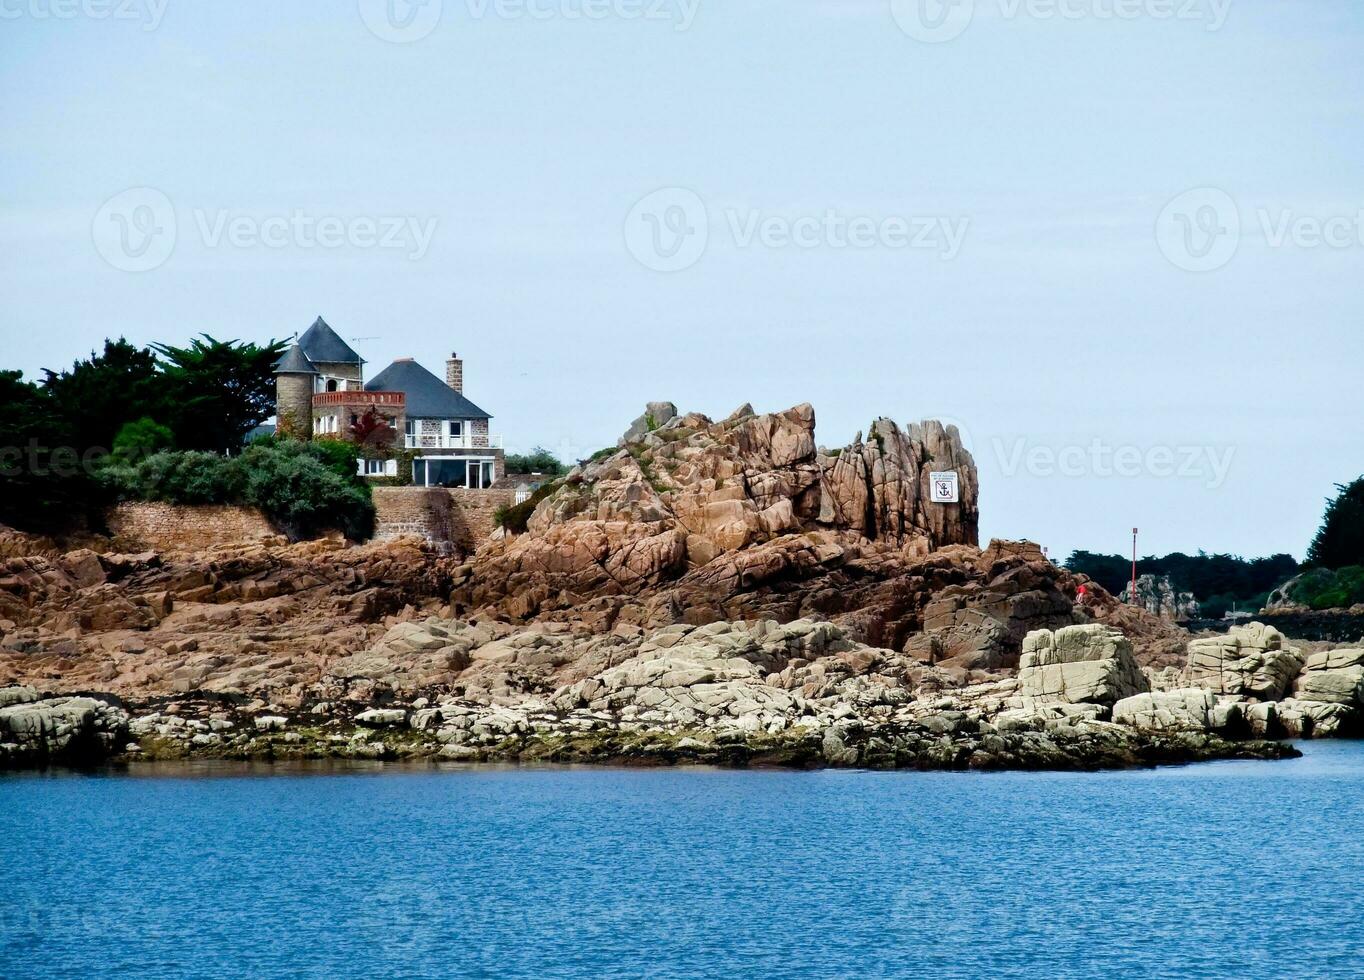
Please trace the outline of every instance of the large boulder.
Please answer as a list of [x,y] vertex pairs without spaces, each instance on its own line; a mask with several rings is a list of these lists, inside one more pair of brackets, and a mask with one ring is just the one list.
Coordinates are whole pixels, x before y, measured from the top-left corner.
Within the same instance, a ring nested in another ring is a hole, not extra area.
[[1225,636],[1206,637],[1193,640],[1188,645],[1187,681],[1193,686],[1204,687],[1221,694],[1265,700],[1278,700],[1287,692],[1303,665],[1301,651],[1288,645],[1282,633],[1273,627],[1258,622],[1240,626],[1233,626]]
[[31,688],[0,689],[0,701],[7,705],[0,708],[0,765],[29,765],[46,762],[86,763],[99,761],[121,748],[128,736],[128,716],[119,706],[86,697],[38,699]]
[[1025,636],[1019,667],[1019,693],[1026,707],[1050,701],[1111,705],[1124,698],[1147,691],[1150,685],[1133,656],[1131,643],[1121,631],[1100,623],[1067,626],[1057,630],[1036,630]]
[[1041,629],[1054,629],[1083,622],[1083,616],[1075,609],[1074,588],[1033,542],[1006,542],[995,538],[973,564],[980,577],[958,585],[949,585],[934,592],[924,609],[923,626],[929,641],[916,640],[916,648],[931,650],[935,661],[968,669],[990,670],[1016,666],[1022,641],[1029,632]]
[[644,413],[635,419],[618,441],[617,445],[622,447],[640,440],[678,416],[678,409],[674,403],[666,401],[655,401],[647,403]]
[[1286,725],[1292,733],[1308,737],[1328,737],[1358,732],[1364,725],[1364,648],[1344,648],[1311,654],[1293,685],[1293,697],[1280,703],[1280,714],[1287,719]]
[[1244,719],[1243,706],[1231,699],[1222,699],[1205,688],[1186,688],[1169,691],[1142,693],[1120,700],[1113,706],[1112,722],[1146,730],[1160,731],[1188,729],[1201,731],[1234,729],[1240,727]]
[[1284,731],[1292,737],[1313,738],[1325,738],[1357,734],[1360,727],[1360,713],[1358,708],[1343,703],[1286,698],[1275,705],[1278,721]]

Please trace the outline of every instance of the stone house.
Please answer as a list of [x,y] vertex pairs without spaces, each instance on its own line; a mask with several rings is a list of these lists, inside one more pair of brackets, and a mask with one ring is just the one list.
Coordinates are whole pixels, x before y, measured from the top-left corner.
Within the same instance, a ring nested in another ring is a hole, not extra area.
[[369,446],[359,464],[362,476],[397,477],[399,464],[410,456],[412,482],[419,485],[483,489],[491,487],[505,472],[501,436],[489,434],[490,415],[463,395],[463,362],[453,352],[447,361],[444,381],[409,357],[397,359],[368,382],[364,381],[364,361],[320,316],[275,364],[278,428],[281,433],[356,441]]

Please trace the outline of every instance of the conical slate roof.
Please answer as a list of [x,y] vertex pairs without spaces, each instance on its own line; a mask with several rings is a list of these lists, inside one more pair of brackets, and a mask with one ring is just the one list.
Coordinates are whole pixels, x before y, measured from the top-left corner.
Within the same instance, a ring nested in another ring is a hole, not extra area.
[[302,351],[298,343],[294,343],[281,357],[276,363],[274,371],[275,374],[298,374],[315,375],[319,373],[309,361]]
[[303,335],[299,338],[298,343],[306,357],[313,363],[348,363],[359,364],[363,363],[362,358],[319,316]]
[[367,391],[397,391],[406,394],[406,417],[411,418],[450,419],[487,419],[492,417],[412,359],[397,360],[364,385]]

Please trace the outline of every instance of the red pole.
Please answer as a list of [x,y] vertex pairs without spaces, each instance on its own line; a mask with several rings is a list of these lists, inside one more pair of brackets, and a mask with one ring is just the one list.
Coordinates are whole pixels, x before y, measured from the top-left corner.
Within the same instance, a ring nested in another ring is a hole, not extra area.
[[1132,572],[1130,592],[1131,602],[1135,604],[1138,602],[1136,585],[1137,575],[1137,540],[1138,528],[1133,527],[1132,563]]

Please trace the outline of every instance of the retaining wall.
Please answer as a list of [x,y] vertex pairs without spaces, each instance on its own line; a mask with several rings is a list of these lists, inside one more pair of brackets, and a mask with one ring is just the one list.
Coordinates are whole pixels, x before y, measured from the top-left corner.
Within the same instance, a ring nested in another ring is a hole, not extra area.
[[198,551],[216,547],[250,544],[279,539],[279,531],[258,511],[250,508],[224,505],[190,506],[148,502],[123,502],[109,510],[105,517],[110,533],[127,547],[137,550],[174,551]]
[[499,507],[514,505],[515,489],[485,490],[412,487],[375,487],[372,492],[376,511],[375,540],[384,540],[406,535],[421,535],[434,545],[449,544],[471,554],[495,531],[494,514]]

